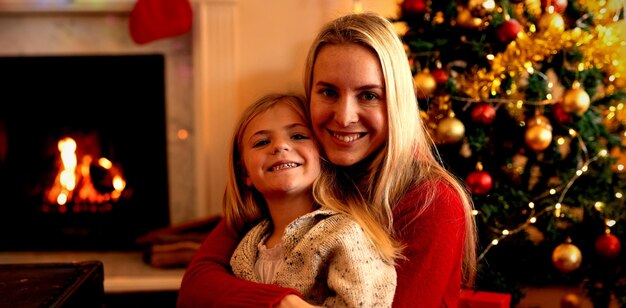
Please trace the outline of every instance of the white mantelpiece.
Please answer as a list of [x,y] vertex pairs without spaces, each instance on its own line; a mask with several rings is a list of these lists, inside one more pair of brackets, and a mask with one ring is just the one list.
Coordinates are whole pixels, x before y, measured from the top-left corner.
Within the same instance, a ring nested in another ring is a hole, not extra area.
[[[190,34],[159,40],[143,45],[134,44],[128,32],[128,18],[134,4],[131,0],[90,1],[86,0],[28,1],[0,0],[0,56],[135,54],[165,54],[166,76],[167,149],[171,222],[175,224],[220,213],[222,196],[226,177],[226,161],[229,137],[236,115],[236,57],[237,35],[236,30],[237,0],[192,0],[194,13],[193,28]],[[183,140],[179,137],[179,131],[189,131],[189,137]]]

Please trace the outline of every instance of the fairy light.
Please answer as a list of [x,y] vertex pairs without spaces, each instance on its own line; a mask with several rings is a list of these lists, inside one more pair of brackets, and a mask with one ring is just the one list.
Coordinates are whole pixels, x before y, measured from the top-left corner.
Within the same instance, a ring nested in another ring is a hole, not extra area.
[[609,228],[614,226],[616,223],[616,221],[612,219],[610,219],[606,221],[607,228],[608,226]]
[[494,60],[495,56],[492,54],[488,54],[486,57],[487,59],[491,61]]
[[476,210],[472,210],[472,215],[474,216],[476,216],[480,213]]
[[594,205],[594,207],[596,210],[601,212],[603,209],[605,205],[603,202],[597,201]]
[[[582,169],[587,170],[589,165],[602,157],[606,157],[608,153],[607,149],[602,149],[593,157],[583,163],[583,168],[577,170],[574,176],[563,187],[551,188],[545,193],[538,196],[535,201],[557,194],[560,190],[560,194],[557,202],[553,206],[548,206],[537,212],[535,212],[536,205],[534,201],[529,201],[528,206],[530,212],[528,215],[528,219],[523,223],[512,229],[509,228],[498,231],[500,236],[492,240],[490,244],[485,247],[478,258],[479,261],[483,259],[487,252],[494,246],[498,245],[500,241],[511,235],[525,230],[528,225],[536,223],[540,216],[553,212],[554,217],[558,218],[566,216],[562,211],[563,207],[562,201],[564,200],[566,194],[574,183],[583,173]],[[594,204],[594,208],[599,211],[602,211],[605,206],[603,202],[597,200]],[[616,224],[616,220],[607,220],[606,222],[607,226]],[[623,193],[619,192],[615,194],[616,198],[620,199]],[[486,221],[486,216],[482,218]],[[584,143],[582,146],[584,149]]]
[[623,196],[624,195],[620,192],[617,192],[615,195],[615,196],[617,199],[621,199]]

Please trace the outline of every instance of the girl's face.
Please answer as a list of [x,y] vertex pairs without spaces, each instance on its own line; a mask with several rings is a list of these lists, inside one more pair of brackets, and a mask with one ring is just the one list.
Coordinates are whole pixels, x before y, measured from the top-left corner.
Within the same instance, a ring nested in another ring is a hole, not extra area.
[[290,106],[280,102],[271,108],[255,117],[244,130],[241,148],[242,158],[246,172],[245,182],[249,186],[253,186],[266,197],[291,195],[310,191],[314,181],[320,173],[320,160],[319,151],[315,142],[312,138],[312,134],[301,115]]
[[388,130],[385,84],[380,63],[375,53],[364,47],[356,44],[326,45],[319,51],[314,65],[310,101],[310,109],[313,130],[332,163],[343,166],[351,166],[363,160],[379,150],[386,141]]

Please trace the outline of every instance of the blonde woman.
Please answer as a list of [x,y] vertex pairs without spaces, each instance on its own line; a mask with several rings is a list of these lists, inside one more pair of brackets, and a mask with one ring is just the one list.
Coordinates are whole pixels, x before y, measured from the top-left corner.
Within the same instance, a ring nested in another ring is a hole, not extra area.
[[[354,183],[367,202],[367,210],[402,247],[403,258],[396,261],[397,285],[393,303],[393,307],[454,307],[458,305],[461,288],[471,286],[474,277],[476,257],[476,234],[471,201],[462,183],[443,167],[437,155],[435,147],[420,118],[411,71],[401,42],[389,21],[373,13],[347,15],[333,20],[323,27],[310,48],[305,67],[305,87],[313,130],[330,162],[338,166],[338,181]],[[256,294],[255,306],[299,307],[306,304],[290,290],[241,282],[228,274],[227,260],[237,242],[237,236],[218,227],[199,251],[184,277],[179,296],[181,306],[209,303],[224,304],[242,304],[234,299],[238,294]],[[207,286],[217,288],[211,294],[203,293]]]

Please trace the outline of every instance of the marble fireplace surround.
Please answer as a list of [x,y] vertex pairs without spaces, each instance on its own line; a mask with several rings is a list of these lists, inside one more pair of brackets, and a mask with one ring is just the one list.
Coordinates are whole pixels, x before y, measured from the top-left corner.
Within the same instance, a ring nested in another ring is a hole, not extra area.
[[[228,140],[236,117],[237,81],[236,74],[237,0],[192,0],[194,15],[192,31],[187,34],[139,45],[133,42],[128,31],[128,18],[135,0],[52,0],[48,1],[30,0],[0,0],[0,56],[111,55],[146,54],[165,54],[166,80],[166,119],[170,220],[172,224],[182,223],[221,213],[221,199],[225,183]],[[107,293],[168,290],[178,290],[184,269],[153,269],[141,260],[141,252],[20,252],[2,251],[0,255],[0,263],[25,263],[66,262],[96,259],[103,261],[105,276],[104,286]]]
[[0,0],[0,56],[75,55],[164,54],[166,62],[166,119],[170,220],[172,224],[181,223],[220,213],[221,209],[221,199],[226,176],[225,166],[230,130],[234,122],[236,109],[236,85],[235,70],[236,16],[237,4],[235,0],[192,0],[194,13],[193,28],[191,33],[138,45],[133,42],[128,31],[128,18],[135,1],[131,0],[88,1],[84,0],[43,2],[39,1]]

